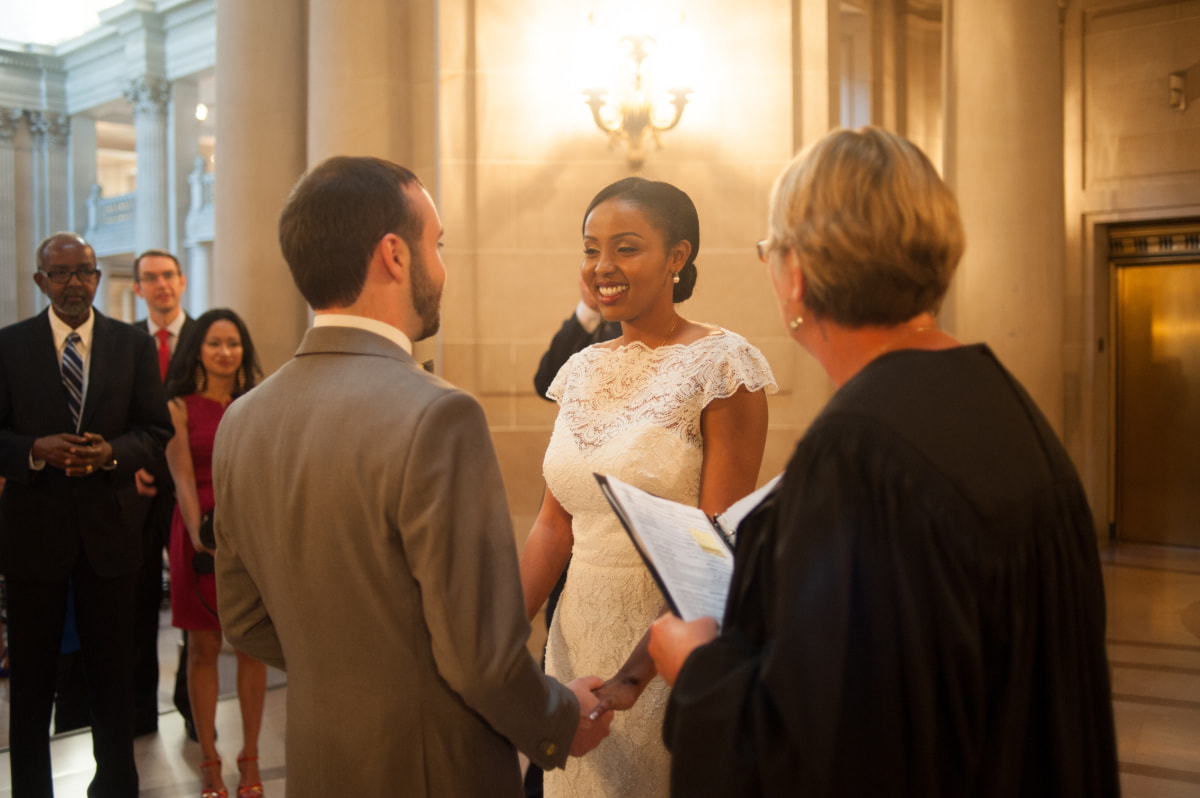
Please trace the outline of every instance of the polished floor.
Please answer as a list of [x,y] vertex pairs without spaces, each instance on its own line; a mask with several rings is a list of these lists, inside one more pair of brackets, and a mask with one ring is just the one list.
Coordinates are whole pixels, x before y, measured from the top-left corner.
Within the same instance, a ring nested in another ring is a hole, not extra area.
[[[1122,787],[1125,798],[1200,798],[1200,550],[1122,544],[1102,549],[1108,605],[1108,648],[1112,671]],[[186,739],[179,716],[172,711],[164,690],[173,677],[175,632],[167,628],[162,638],[164,689],[159,733],[136,741],[142,795],[163,798],[199,795],[199,747]],[[284,740],[286,687],[281,674],[272,672],[259,750],[266,795],[279,797],[284,794]],[[94,766],[87,731],[59,738],[53,745],[56,793],[59,798],[83,797]],[[219,746],[226,760],[224,771],[227,785],[236,785],[237,775],[233,761],[242,737],[235,698],[223,698],[218,709]],[[7,742],[7,683],[0,683],[0,742]],[[0,751],[0,798],[7,796],[9,763],[7,750]],[[223,655],[222,685],[232,685],[232,652]]]

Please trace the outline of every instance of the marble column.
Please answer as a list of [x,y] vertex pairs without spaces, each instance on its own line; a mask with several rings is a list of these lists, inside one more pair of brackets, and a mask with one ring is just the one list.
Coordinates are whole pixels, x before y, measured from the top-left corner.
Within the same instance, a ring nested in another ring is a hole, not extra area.
[[21,273],[18,267],[16,208],[17,187],[14,148],[14,140],[23,114],[19,110],[0,107],[0,327],[19,321],[18,292],[18,281]]
[[[355,0],[352,13],[340,0],[310,0],[308,147],[309,167],[334,154],[367,154],[391,160],[416,172],[436,202],[440,202],[436,147],[438,126],[437,85],[437,32],[434,3],[429,0],[396,3],[391,0]],[[441,331],[435,338],[416,344],[415,354],[421,359],[433,359],[438,369],[444,361]],[[380,58],[376,54],[396,48],[404,57]]]
[[186,179],[189,189],[182,247],[184,256],[182,260],[188,284],[185,299],[186,311],[194,317],[211,307],[210,278],[213,225],[211,218],[212,210],[211,191],[206,199],[206,184],[210,175],[206,173],[207,160],[198,154],[193,160],[192,170]]
[[199,97],[199,92],[195,80],[177,80],[172,83],[167,115],[168,133],[167,185],[168,193],[168,249],[179,257],[185,246],[185,228],[191,192],[189,178],[196,157],[199,153],[199,140],[200,128],[195,112]]
[[944,175],[958,196],[968,243],[944,321],[965,342],[986,342],[1029,391],[1058,433],[1063,432],[1064,282],[1065,278],[1062,65],[1058,4],[1041,0],[947,0],[945,7],[945,96]]
[[793,93],[793,147],[797,151],[820,138],[831,129],[838,126],[840,118],[840,3],[835,0],[793,0],[793,67],[795,74]]
[[[436,197],[435,172],[437,117],[436,90],[437,45],[433,3],[425,0],[396,3],[391,0],[355,0],[352,14],[341,0],[310,0],[310,16],[308,146],[309,166],[335,154],[368,154],[401,163],[418,174]],[[377,54],[398,48],[405,57],[379,58]]]
[[35,129],[33,116],[29,111],[10,110],[10,119],[13,123],[11,144],[15,206],[15,229],[17,318],[22,319],[34,315],[47,305],[46,297],[36,286],[32,278],[35,267],[34,252],[41,238],[39,225],[44,214],[40,211],[38,171],[42,160],[40,153],[41,135]]
[[187,287],[184,298],[185,309],[189,315],[195,317],[212,307],[210,299],[210,279],[211,261],[210,252],[213,244],[197,242],[187,246],[185,251],[187,268]]
[[170,93],[170,84],[163,79],[144,76],[133,80],[125,91],[125,99],[133,105],[136,141],[137,175],[134,246],[138,252],[151,248],[169,248],[169,226],[167,121],[166,114]]
[[214,305],[231,307],[244,317],[253,337],[264,369],[268,374],[292,356],[309,321],[306,306],[295,287],[277,241],[278,215],[291,189],[306,167],[307,17],[305,0],[218,0],[217,93],[219,99],[215,188],[215,237],[210,289]]
[[25,111],[29,132],[30,182],[27,195],[31,209],[31,230],[35,239],[39,241],[53,231],[49,227],[45,177],[46,171],[46,153],[45,140],[49,125],[46,115],[41,111]]
[[72,195],[70,183],[69,157],[68,146],[70,138],[70,117],[64,114],[50,113],[46,115],[46,131],[43,139],[45,172],[43,176],[45,188],[47,232],[52,232],[71,229],[71,215]]
[[878,0],[870,9],[872,52],[874,56],[871,63],[872,80],[871,113],[872,122],[903,135],[907,135],[907,38],[906,25],[907,7],[906,0]]
[[70,216],[68,223],[69,228],[83,234],[88,226],[87,200],[93,186],[97,180],[97,148],[95,119],[80,115],[76,115],[71,118],[69,177],[68,182],[71,200],[69,204]]

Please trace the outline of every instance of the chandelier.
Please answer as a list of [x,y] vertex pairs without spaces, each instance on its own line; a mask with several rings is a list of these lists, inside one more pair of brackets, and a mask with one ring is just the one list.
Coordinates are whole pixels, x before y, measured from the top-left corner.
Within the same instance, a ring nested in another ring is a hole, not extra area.
[[645,161],[647,144],[652,141],[657,149],[662,149],[660,135],[678,126],[693,89],[687,86],[669,85],[664,91],[657,85],[668,70],[655,68],[664,66],[660,61],[666,56],[654,35],[639,33],[623,35],[619,41],[618,58],[623,60],[614,66],[614,87],[593,86],[583,89],[596,126],[609,137],[610,145],[624,144],[629,165],[635,174],[641,174]]

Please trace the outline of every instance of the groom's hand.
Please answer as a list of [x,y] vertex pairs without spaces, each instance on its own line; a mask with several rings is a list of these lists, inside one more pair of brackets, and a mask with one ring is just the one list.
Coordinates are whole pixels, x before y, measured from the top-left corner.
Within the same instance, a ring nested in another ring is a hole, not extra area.
[[603,680],[595,676],[578,678],[566,685],[575,695],[579,703],[580,711],[579,725],[569,751],[570,755],[580,757],[595,748],[608,734],[613,715],[611,710],[605,712],[595,719],[588,718],[598,701],[593,691],[603,685]]

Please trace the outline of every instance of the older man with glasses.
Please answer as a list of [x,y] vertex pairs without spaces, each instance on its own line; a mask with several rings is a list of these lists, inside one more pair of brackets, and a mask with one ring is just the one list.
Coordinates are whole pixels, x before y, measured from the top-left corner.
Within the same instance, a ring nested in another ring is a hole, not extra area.
[[74,233],[55,233],[37,246],[35,282],[51,302],[43,313],[0,330],[0,475],[8,481],[0,501],[0,570],[7,576],[10,659],[10,704],[11,783],[13,797],[53,795],[49,741],[49,725],[68,590],[74,590],[77,627],[88,684],[96,773],[88,792],[90,796],[136,796],[139,782],[133,752],[132,655],[136,574],[142,558],[142,535],[131,511],[137,501],[133,472],[151,463],[172,434],[153,341],[148,336],[91,308],[101,275],[91,245]]

